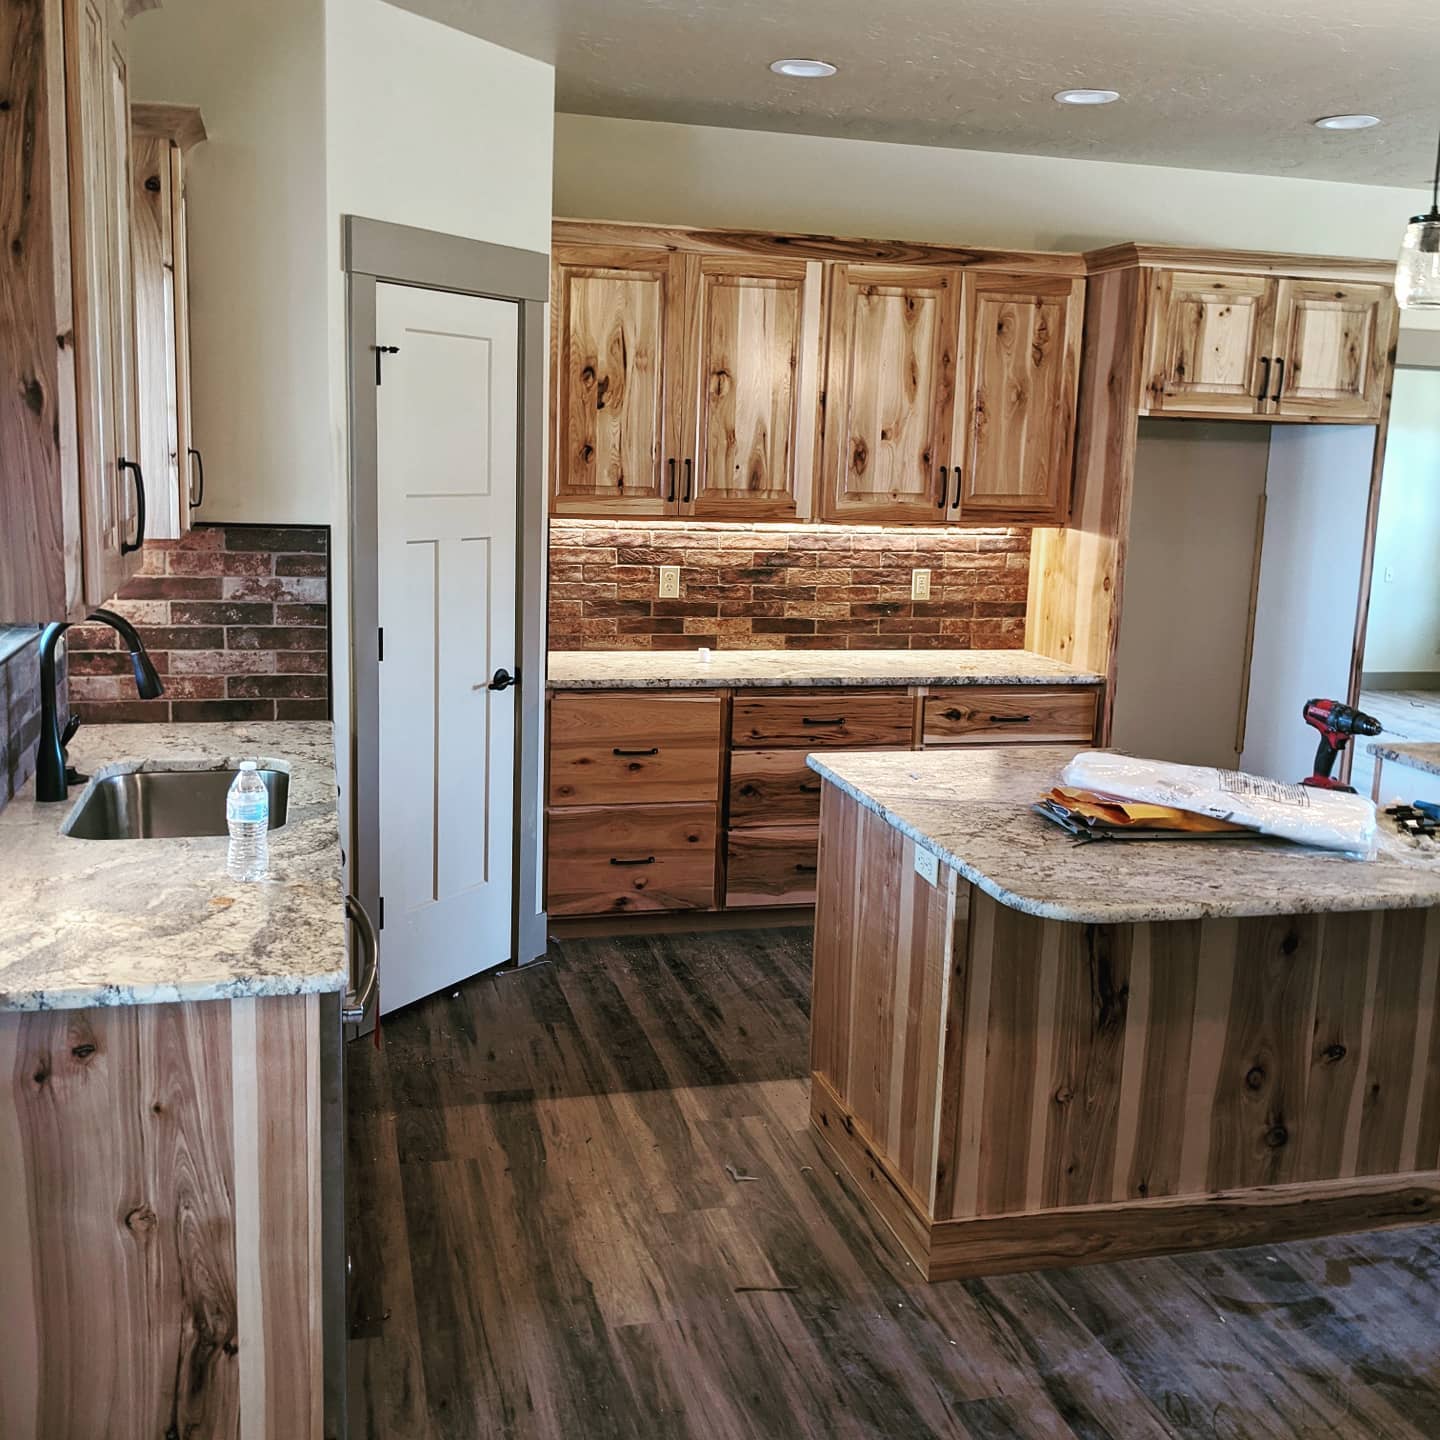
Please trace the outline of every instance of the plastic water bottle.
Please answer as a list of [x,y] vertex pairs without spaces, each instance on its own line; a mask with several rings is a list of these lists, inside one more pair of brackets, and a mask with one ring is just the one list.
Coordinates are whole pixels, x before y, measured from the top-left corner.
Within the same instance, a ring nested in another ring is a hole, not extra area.
[[227,869],[232,878],[243,881],[254,881],[264,877],[268,868],[269,799],[267,789],[259,774],[256,761],[241,762],[227,795],[226,807],[229,842]]

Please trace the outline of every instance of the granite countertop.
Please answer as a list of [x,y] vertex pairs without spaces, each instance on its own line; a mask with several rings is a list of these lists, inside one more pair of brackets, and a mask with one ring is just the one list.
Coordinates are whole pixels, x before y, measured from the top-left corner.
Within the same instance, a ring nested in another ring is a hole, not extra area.
[[1368,744],[1367,749],[1370,754],[1387,762],[1431,774],[1440,775],[1440,742],[1379,741]]
[[709,661],[701,660],[698,651],[551,651],[548,660],[550,689],[680,688],[727,687],[973,685],[1099,685],[1104,678],[1025,650],[747,650],[711,650]]
[[227,724],[119,724],[82,727],[70,747],[71,764],[94,778],[134,769],[212,768],[250,758],[290,771],[288,822],[269,834],[270,875],[259,883],[237,883],[226,875],[227,837],[110,841],[70,839],[61,829],[82,802],[90,786],[73,786],[66,803],[37,804],[32,780],[0,814],[0,1011],[57,1009],[342,991],[349,974],[331,724],[260,722]]
[[999,902],[1027,914],[1076,923],[1114,923],[1440,906],[1440,865],[1385,858],[1362,862],[1337,853],[1271,841],[1105,841],[1081,844],[1028,807],[1055,783],[1064,764],[1077,752],[1073,746],[1001,746],[966,750],[811,754],[809,767],[938,856]]

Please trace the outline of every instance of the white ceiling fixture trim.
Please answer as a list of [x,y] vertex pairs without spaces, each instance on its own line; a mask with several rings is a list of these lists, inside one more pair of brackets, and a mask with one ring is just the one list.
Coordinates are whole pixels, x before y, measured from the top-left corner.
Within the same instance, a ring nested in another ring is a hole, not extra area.
[[1078,106],[1092,106],[1109,104],[1121,99],[1118,91],[1108,89],[1086,88],[1072,88],[1056,91],[1053,97],[1057,103]]
[[825,78],[837,74],[837,66],[825,61],[811,58],[782,58],[771,62],[769,68],[775,73],[793,78]]
[[1335,131],[1351,131],[1371,128],[1382,123],[1381,118],[1373,114],[1341,114],[1326,116],[1316,119],[1313,123],[1318,128]]

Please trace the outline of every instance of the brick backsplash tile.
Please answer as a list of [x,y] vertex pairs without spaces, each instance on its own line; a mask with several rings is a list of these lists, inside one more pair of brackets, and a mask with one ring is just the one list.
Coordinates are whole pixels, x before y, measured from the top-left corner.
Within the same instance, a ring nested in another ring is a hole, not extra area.
[[[554,521],[550,533],[548,640],[552,649],[681,648],[849,647],[854,648],[1020,647],[1023,643],[1030,549],[1030,532],[1020,529],[977,530],[702,523],[673,526],[611,521]],[[675,601],[658,599],[658,567],[664,563],[682,566],[682,594]],[[911,571],[919,566],[932,570],[932,600],[911,602]]]
[[68,667],[72,676],[72,709],[87,721],[208,721],[329,717],[329,535],[324,527],[207,525],[194,528],[183,540],[147,544],[142,570],[111,604],[137,626],[164,681],[166,694],[151,703],[136,700],[129,656],[108,626],[75,626],[67,633]]

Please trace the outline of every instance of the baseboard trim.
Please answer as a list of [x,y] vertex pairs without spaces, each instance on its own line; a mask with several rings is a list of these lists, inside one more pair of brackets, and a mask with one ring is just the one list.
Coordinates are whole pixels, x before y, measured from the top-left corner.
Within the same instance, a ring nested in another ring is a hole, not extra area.
[[1440,670],[1417,672],[1362,672],[1361,690],[1384,691],[1412,691],[1435,692],[1437,701],[1440,702]]
[[611,916],[550,917],[549,934],[554,939],[609,937],[623,935],[705,933],[720,931],[741,931],[765,928],[808,928],[814,925],[814,906],[790,906],[750,909],[640,913]]
[[896,1175],[823,1077],[812,1075],[812,1127],[845,1174],[900,1243],[924,1278],[933,1281],[1053,1268],[1190,1251],[1220,1249],[1348,1232],[1436,1222],[1440,1217],[1440,1170],[1314,1181],[1205,1194],[936,1221],[925,1214],[918,1196]]

